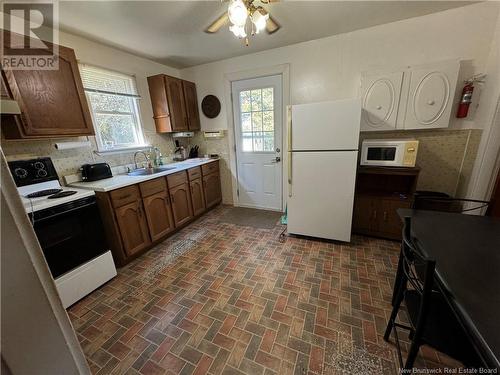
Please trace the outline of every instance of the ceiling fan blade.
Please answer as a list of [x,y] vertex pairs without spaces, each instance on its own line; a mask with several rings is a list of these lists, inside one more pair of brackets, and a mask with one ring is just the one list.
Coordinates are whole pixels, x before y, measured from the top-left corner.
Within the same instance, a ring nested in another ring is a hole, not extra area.
[[215,33],[229,21],[228,13],[224,12],[220,17],[215,20],[212,24],[208,26],[205,30],[206,33]]
[[272,34],[279,30],[281,27],[281,26],[270,14],[269,17],[266,23],[266,30],[268,34]]

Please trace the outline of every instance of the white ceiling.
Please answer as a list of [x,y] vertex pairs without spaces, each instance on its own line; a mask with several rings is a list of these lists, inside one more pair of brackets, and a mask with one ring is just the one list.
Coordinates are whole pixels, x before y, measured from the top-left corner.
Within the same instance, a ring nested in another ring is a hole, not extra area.
[[376,25],[423,15],[470,4],[470,1],[284,1],[265,6],[283,27],[274,35],[260,34],[250,39],[250,46],[246,47],[224,27],[218,33],[210,35],[202,31],[227,8],[227,4],[219,1],[60,1],[59,6],[59,18],[61,29],[177,68],[192,66],[223,59],[360,29]]

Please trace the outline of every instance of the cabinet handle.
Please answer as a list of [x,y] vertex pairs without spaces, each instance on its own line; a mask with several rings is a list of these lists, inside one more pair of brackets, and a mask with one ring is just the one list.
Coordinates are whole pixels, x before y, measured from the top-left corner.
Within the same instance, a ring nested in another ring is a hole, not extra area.
[[170,195],[170,198],[172,203],[174,203],[174,197],[171,193]]
[[377,110],[381,110],[382,108],[382,106],[378,105],[376,108]]
[[141,218],[142,216],[142,209],[140,205],[138,207],[138,213]]
[[387,216],[388,218],[387,211],[384,211],[383,216],[383,220],[386,221],[387,221]]
[[427,104],[432,106],[433,105],[435,104],[435,101],[433,100],[429,100]]
[[191,184],[190,188],[192,194],[193,192],[193,186]]
[[373,218],[376,219],[377,217],[377,211],[375,210],[373,210]]
[[166,206],[169,206],[170,204],[169,197],[167,193],[165,198]]

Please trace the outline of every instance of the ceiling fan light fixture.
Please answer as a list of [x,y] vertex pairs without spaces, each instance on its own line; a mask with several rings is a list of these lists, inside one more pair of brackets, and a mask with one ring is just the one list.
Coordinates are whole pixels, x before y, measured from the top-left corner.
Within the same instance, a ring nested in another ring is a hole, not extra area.
[[262,8],[258,8],[252,13],[251,18],[252,22],[254,25],[257,33],[264,30],[266,27],[267,20],[269,19],[269,14]]
[[245,38],[247,35],[244,26],[235,25],[231,25],[229,29],[235,36],[241,39],[241,38]]
[[233,25],[243,27],[247,21],[248,15],[248,10],[243,1],[241,0],[231,0],[231,1],[228,7],[228,13],[229,19]]

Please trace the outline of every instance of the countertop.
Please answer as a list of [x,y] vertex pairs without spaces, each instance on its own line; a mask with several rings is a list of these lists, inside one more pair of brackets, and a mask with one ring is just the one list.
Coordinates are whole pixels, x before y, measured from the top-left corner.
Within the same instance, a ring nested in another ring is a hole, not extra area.
[[175,168],[161,172],[148,175],[136,176],[129,176],[125,174],[114,175],[113,177],[101,180],[89,182],[84,182],[82,181],[69,184],[70,187],[73,187],[90,190],[101,192],[106,192],[131,185],[154,179],[198,166],[219,160],[220,159],[204,158],[196,158],[194,159],[188,159],[184,161],[168,164],[166,166]]

